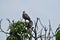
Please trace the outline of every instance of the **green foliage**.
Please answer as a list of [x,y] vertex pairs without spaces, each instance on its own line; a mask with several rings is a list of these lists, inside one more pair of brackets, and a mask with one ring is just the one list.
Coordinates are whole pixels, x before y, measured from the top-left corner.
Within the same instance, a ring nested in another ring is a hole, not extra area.
[[60,40],[60,27],[58,27],[56,31],[56,40]]
[[7,38],[6,40],[24,40],[29,38],[28,34],[29,36],[29,34],[27,30],[24,25],[24,22],[18,21],[19,22],[11,23],[11,25],[9,25],[10,34]]
[[19,40],[17,37],[13,36],[9,36],[8,35],[7,40]]
[[56,35],[56,40],[60,40],[60,30],[59,30]]

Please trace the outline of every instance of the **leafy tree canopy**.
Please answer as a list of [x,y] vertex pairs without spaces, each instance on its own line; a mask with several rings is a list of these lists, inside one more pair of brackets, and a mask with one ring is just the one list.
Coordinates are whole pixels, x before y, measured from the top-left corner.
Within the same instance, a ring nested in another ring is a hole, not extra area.
[[11,23],[9,26],[10,33],[6,40],[24,40],[29,38],[29,34],[25,26],[24,25],[25,22],[20,21],[16,21],[18,22]]

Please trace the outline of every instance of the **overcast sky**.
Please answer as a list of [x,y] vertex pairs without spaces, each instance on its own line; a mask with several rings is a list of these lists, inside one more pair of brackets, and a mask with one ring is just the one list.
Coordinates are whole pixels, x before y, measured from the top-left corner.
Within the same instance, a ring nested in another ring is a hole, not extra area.
[[[19,21],[21,17],[22,19],[22,12],[25,10],[34,22],[35,19],[36,21],[36,17],[42,18],[41,19],[42,23],[47,26],[48,26],[48,22],[50,18],[51,24],[51,26],[54,28],[52,28],[55,33],[55,31],[56,29],[60,23],[60,17],[59,19],[60,15],[60,0],[0,0],[0,20],[2,18],[3,19],[2,24],[2,28],[5,32],[6,31],[8,26],[8,22],[7,22],[6,18],[9,18],[11,20],[15,19],[17,21],[18,19]],[[6,35],[4,33],[0,32],[0,40],[5,40],[6,39]]]

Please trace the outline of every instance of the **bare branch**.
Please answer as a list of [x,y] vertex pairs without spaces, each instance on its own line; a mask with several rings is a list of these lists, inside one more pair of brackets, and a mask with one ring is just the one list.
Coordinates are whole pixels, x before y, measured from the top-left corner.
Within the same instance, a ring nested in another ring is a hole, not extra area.
[[35,30],[34,28],[35,38],[33,39],[37,40],[37,33],[36,29],[38,21],[38,17],[37,20],[35,24]]
[[6,34],[10,34],[8,32],[4,32],[1,27],[2,18],[0,21],[0,28],[1,32],[5,33]]
[[7,17],[7,21],[9,22],[10,25],[11,22]]
[[14,20],[12,20],[13,25],[14,24]]
[[1,32],[2,32],[6,34],[10,34],[10,33],[3,31],[1,27]]
[[41,18],[38,18],[41,25],[44,29],[45,29],[45,28],[40,19]]
[[43,28],[39,31],[40,33],[37,38],[41,37]]
[[47,38],[51,38],[50,39],[56,36],[57,35],[55,35],[48,37],[47,35]]
[[1,25],[2,19],[0,21],[0,28],[1,30]]
[[40,36],[36,38],[44,38],[46,36],[44,35],[40,35]]

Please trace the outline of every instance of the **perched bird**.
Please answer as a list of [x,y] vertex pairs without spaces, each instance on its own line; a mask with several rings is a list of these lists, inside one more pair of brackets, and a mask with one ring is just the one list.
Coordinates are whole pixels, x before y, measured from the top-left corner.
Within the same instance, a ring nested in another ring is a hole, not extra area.
[[28,20],[29,22],[30,18],[28,15],[28,14],[25,13],[25,11],[23,11],[23,15],[21,16],[26,20],[24,21]]
[[33,24],[32,20],[30,20],[27,27],[30,28],[34,25]]

